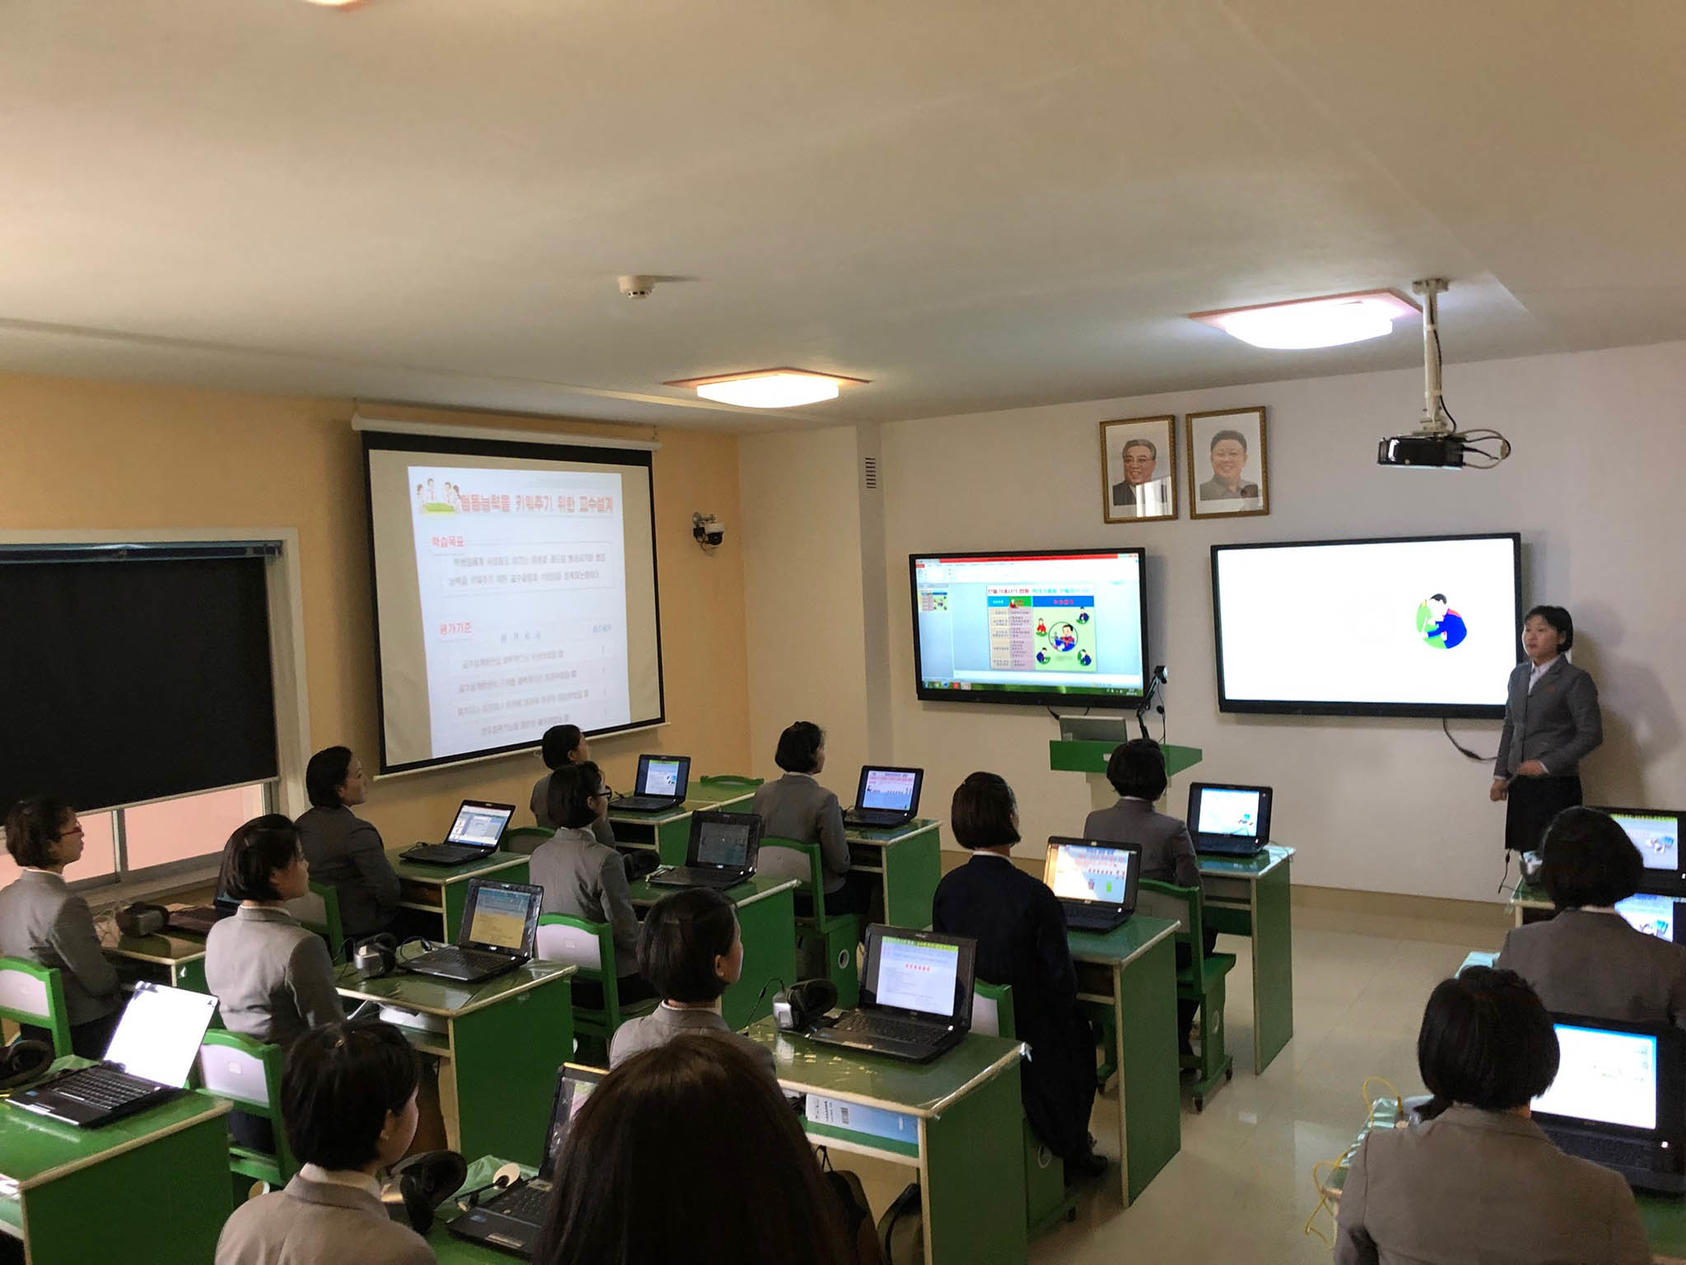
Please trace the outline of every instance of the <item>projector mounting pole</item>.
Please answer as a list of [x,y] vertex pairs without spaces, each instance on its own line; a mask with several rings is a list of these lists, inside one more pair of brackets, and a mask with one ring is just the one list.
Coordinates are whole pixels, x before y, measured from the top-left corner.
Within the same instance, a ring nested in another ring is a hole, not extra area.
[[1429,278],[1413,281],[1412,291],[1423,297],[1422,311],[1423,321],[1425,388],[1424,410],[1420,428],[1422,432],[1435,435],[1450,434],[1455,428],[1444,411],[1441,366],[1437,328],[1437,295],[1449,288],[1445,278]]

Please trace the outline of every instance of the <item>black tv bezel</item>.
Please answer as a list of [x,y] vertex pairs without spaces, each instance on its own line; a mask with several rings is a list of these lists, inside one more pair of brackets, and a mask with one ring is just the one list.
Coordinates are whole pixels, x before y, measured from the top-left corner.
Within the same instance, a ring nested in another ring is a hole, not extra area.
[[[1117,708],[1133,712],[1145,696],[1150,670],[1147,626],[1146,549],[1139,546],[1108,546],[1104,547],[963,551],[928,551],[908,554],[909,592],[916,696],[920,701],[1049,707],[1065,704],[1090,709]],[[1076,690],[968,690],[936,689],[925,686],[923,677],[916,574],[918,562],[943,559],[970,560],[1078,556],[1115,556],[1135,555],[1138,561],[1138,609],[1143,681],[1141,689],[1130,693],[1087,693]]]
[[[1518,531],[1291,541],[1217,543],[1210,547],[1210,595],[1218,705],[1220,713],[1266,715],[1306,715],[1464,719],[1503,719],[1506,704],[1414,703],[1388,703],[1353,701],[1232,699],[1227,692],[1224,672],[1219,570],[1219,553],[1259,549],[1306,548],[1384,544],[1408,544],[1484,540],[1509,540],[1513,548],[1513,629],[1520,629],[1522,618],[1521,535]],[[1513,666],[1523,658],[1518,637]]]

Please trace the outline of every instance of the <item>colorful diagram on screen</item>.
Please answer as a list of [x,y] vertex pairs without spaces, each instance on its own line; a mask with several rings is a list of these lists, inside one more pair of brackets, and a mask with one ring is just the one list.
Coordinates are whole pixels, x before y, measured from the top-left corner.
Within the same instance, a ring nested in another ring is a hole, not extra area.
[[988,597],[990,629],[990,667],[997,670],[1031,670],[1053,672],[1095,672],[1096,629],[1092,617],[1093,600],[1092,595],[992,592]]
[[1416,628],[1430,647],[1443,650],[1455,648],[1466,639],[1468,632],[1464,618],[1456,611],[1451,609],[1444,594],[1436,593],[1419,603],[1416,616]]

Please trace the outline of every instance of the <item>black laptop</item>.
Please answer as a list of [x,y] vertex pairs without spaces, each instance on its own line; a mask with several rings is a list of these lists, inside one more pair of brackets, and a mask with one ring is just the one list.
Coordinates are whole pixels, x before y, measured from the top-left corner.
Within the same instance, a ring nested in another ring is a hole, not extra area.
[[182,1094],[217,1005],[214,996],[144,982],[136,984],[100,1064],[61,1073],[32,1087],[14,1092],[8,1100],[16,1107],[83,1128],[96,1128],[130,1116]]
[[1269,841],[1272,789],[1267,787],[1209,783],[1195,783],[1190,786],[1187,822],[1197,853],[1245,858],[1255,856]]
[[476,983],[516,969],[533,958],[544,889],[538,886],[471,879],[468,884],[456,945],[439,948],[402,961],[402,968],[412,973],[464,983]]
[[859,1005],[831,1020],[822,1019],[804,1034],[811,1040],[879,1054],[913,1062],[928,1062],[961,1042],[970,1030],[976,941],[927,931],[873,924],[866,929],[865,964],[861,979]]
[[904,825],[913,819],[917,812],[923,776],[923,769],[874,766],[863,766],[854,805],[845,815],[845,824],[870,829],[886,829]]
[[1597,810],[1608,814],[1621,826],[1640,854],[1644,868],[1639,889],[1643,892],[1686,896],[1686,860],[1680,851],[1680,830],[1682,813],[1676,810],[1637,808],[1605,807]]
[[1686,1190],[1686,1033],[1670,1024],[1637,1024],[1556,1014],[1552,1016],[1559,1047],[1559,1069],[1549,1089],[1532,1103],[1532,1119],[1565,1153],[1588,1159],[1621,1173],[1637,1189],[1676,1194]]
[[682,866],[658,868],[649,875],[648,880],[654,886],[679,887],[705,886],[723,890],[743,883],[754,875],[763,823],[760,815],[709,810],[692,813],[686,863]]
[[600,1083],[605,1073],[569,1064],[559,1070],[552,1115],[548,1125],[541,1164],[536,1177],[517,1181],[510,1188],[491,1196],[446,1225],[450,1233],[465,1240],[483,1244],[526,1259],[531,1259],[544,1222],[569,1128],[583,1104]]
[[220,921],[237,913],[240,902],[219,892],[211,906],[190,906],[168,909],[165,929],[206,937],[211,929]]
[[691,759],[687,756],[642,754],[639,758],[634,795],[615,798],[610,805],[611,810],[619,812],[656,813],[673,810],[686,800]]
[[419,842],[400,854],[405,860],[436,865],[451,866],[487,857],[497,850],[504,831],[516,810],[514,805],[479,801],[463,800],[444,843]]
[[1135,910],[1141,866],[1141,848],[1135,845],[1094,842],[1071,838],[1049,837],[1043,880],[1060,901],[1068,929],[1105,933],[1124,923]]

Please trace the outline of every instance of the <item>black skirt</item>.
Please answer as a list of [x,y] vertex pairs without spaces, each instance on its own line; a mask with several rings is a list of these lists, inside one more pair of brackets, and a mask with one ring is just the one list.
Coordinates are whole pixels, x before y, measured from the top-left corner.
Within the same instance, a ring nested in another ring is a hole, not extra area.
[[1507,801],[1505,849],[1521,852],[1536,851],[1543,845],[1544,835],[1553,818],[1564,809],[1583,804],[1582,787],[1578,775],[1565,776],[1514,777],[1509,784]]

